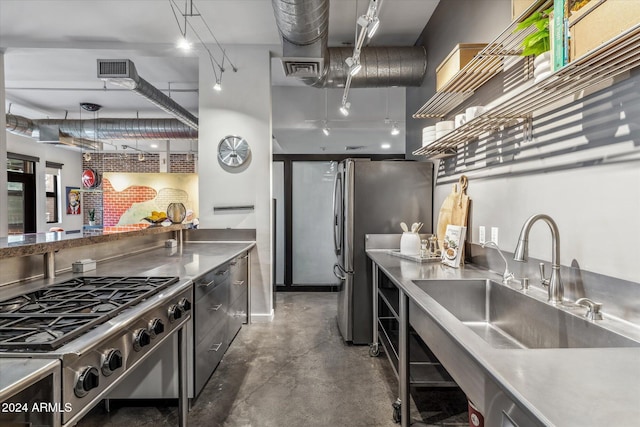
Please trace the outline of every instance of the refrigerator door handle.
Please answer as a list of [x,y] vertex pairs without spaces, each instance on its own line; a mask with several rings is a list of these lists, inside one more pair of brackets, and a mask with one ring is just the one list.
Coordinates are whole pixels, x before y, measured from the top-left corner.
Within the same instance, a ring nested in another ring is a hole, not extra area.
[[342,242],[342,228],[343,226],[341,222],[342,208],[341,210],[342,198],[342,194],[340,194],[340,200],[337,199],[339,185],[341,186],[342,179],[340,173],[336,174],[334,182],[333,197],[333,230],[334,246],[335,252],[338,256],[341,252],[342,248],[341,246]]
[[349,274],[342,266],[336,263],[333,268],[333,272],[336,277],[341,280],[346,280],[347,278],[347,274]]

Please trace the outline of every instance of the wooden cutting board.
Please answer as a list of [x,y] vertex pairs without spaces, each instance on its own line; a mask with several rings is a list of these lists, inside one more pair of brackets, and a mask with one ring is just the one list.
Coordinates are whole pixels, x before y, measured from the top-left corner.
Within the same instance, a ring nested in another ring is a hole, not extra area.
[[457,184],[452,185],[452,192],[447,196],[443,202],[439,212],[436,232],[439,246],[441,249],[443,246],[443,241],[445,234],[446,228],[448,224],[463,226],[467,226],[468,213],[470,200],[466,192],[468,185],[468,180],[466,176],[462,175]]

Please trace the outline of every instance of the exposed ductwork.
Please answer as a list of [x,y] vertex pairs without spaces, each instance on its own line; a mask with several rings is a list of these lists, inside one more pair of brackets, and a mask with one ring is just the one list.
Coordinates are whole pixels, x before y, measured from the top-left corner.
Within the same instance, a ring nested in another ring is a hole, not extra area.
[[175,119],[133,119],[107,118],[80,120],[61,120],[51,119],[33,120],[20,116],[6,114],[6,130],[12,133],[37,139],[42,142],[55,142],[51,136],[61,135],[80,140],[123,140],[146,139],[198,139],[198,131]]
[[124,87],[133,91],[144,97],[152,103],[190,127],[196,130],[198,129],[198,119],[183,107],[161,91],[138,75],[134,63],[130,60],[125,59],[117,60],[113,60],[97,59],[97,77],[103,80]]
[[[329,0],[272,0],[276,22],[283,40],[283,64],[286,75],[300,78],[307,85],[321,88],[328,87],[333,88],[344,87],[349,72],[344,60],[352,54],[353,48],[327,47],[329,10]],[[426,72],[426,50],[422,47],[363,47],[360,57],[362,69],[351,81],[351,88],[406,86],[420,86]]]

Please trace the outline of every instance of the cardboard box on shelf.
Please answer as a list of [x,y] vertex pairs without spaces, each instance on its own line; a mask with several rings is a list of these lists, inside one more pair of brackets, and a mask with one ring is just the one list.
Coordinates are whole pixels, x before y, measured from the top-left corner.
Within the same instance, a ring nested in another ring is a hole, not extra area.
[[511,8],[512,22],[517,18],[527,9],[533,4],[535,0],[511,0]]
[[487,46],[487,43],[465,43],[463,44],[457,44],[455,47],[436,69],[436,90],[439,91],[466,65],[471,61],[474,56]]
[[615,37],[626,30],[640,23],[640,1],[636,0],[592,0],[578,11],[569,14],[569,29],[571,37],[570,48],[572,61]]

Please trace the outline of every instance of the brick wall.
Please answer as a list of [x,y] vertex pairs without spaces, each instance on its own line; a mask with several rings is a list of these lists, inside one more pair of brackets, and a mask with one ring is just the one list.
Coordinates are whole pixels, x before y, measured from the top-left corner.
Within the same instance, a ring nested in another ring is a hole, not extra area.
[[102,185],[103,191],[102,195],[103,199],[103,215],[102,224],[105,226],[115,226],[125,211],[131,207],[133,203],[137,203],[152,200],[156,197],[157,193],[153,188],[138,186],[130,186],[122,191],[115,191],[108,179],[104,179]]
[[[160,156],[157,154],[145,154],[145,161],[139,161],[137,153],[130,153],[126,154],[122,153],[91,153],[91,160],[86,162],[83,158],[83,169],[92,168],[102,174],[106,172],[151,173],[160,173]],[[109,210],[109,213],[103,211],[104,202],[103,201],[103,186],[97,189],[84,189],[83,196],[83,209],[84,223],[88,224],[88,212],[91,208],[96,210],[96,224],[113,225],[113,215],[119,208]],[[190,160],[187,154],[170,154],[169,159],[169,169],[170,173],[195,173],[196,167],[196,160],[194,155]],[[109,217],[106,221],[103,216]]]
[[170,157],[169,173],[195,173],[195,159],[193,155],[191,159],[189,159],[187,154],[171,154]]

